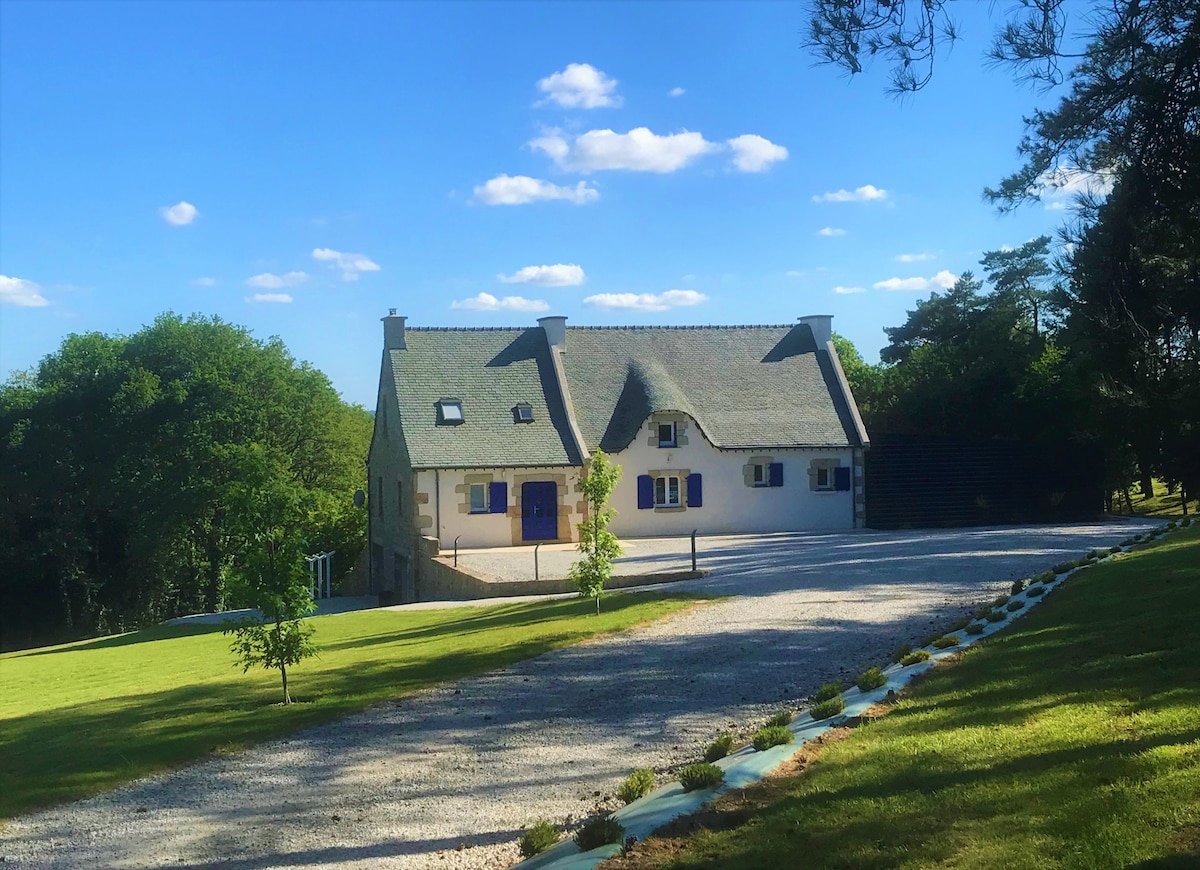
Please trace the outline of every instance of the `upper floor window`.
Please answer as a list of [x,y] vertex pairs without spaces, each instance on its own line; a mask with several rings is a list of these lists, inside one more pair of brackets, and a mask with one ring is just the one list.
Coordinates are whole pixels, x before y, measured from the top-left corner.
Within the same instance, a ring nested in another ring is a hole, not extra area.
[[457,425],[464,422],[464,418],[461,401],[457,399],[442,399],[437,403],[438,425]]
[[658,423],[658,446],[661,448],[672,448],[677,447],[677,425],[674,421],[667,423]]

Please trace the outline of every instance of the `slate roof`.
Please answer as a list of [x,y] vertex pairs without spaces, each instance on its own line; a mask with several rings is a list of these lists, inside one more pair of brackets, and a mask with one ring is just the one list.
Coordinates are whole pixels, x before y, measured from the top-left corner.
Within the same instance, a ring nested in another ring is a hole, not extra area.
[[[614,453],[628,446],[652,412],[674,410],[689,414],[713,445],[724,449],[859,446],[856,427],[828,353],[818,348],[809,326],[663,327],[567,327],[563,364],[579,430],[588,450],[598,447]],[[521,329],[405,329],[406,349],[388,351],[405,439],[414,468],[454,468],[581,465],[582,459],[574,438],[543,328]],[[456,426],[437,425],[436,402],[448,398],[462,400],[464,422]],[[514,423],[512,406],[524,402],[533,406],[534,423]]]
[[809,326],[661,327],[568,327],[564,365],[579,427],[587,444],[613,453],[625,448],[638,433],[647,416],[654,411],[675,410],[689,414],[715,446],[727,449],[859,445],[856,430],[827,351],[818,349]]
[[[389,351],[402,428],[413,468],[455,468],[580,465],[582,461],[570,429],[542,327],[522,329],[409,329],[404,330],[407,349]],[[461,400],[464,420],[460,425],[437,425],[437,401],[447,398]],[[533,423],[514,423],[513,406],[525,402],[533,408]]]

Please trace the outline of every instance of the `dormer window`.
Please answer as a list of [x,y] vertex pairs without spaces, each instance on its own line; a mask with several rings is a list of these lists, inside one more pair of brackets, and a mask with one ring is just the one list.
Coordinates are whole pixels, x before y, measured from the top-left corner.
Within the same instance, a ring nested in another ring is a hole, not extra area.
[[672,448],[677,447],[677,424],[673,422],[658,424],[658,447],[663,448]]
[[533,423],[533,409],[528,403],[520,403],[513,408],[514,420],[517,423]]
[[457,399],[443,399],[438,401],[437,406],[437,425],[458,425],[464,422],[464,418],[461,401]]

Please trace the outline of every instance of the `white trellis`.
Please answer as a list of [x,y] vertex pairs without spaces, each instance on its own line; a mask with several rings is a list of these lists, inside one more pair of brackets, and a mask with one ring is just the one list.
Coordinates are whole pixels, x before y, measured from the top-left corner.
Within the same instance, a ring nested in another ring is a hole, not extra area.
[[312,576],[312,580],[310,589],[313,600],[331,597],[332,558],[336,551],[328,551],[306,557],[305,561],[308,565]]

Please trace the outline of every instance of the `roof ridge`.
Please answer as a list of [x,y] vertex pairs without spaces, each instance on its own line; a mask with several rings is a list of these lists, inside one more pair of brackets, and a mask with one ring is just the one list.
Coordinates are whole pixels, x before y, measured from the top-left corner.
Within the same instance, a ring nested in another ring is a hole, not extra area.
[[[663,325],[641,324],[611,325],[584,325],[566,326],[568,330],[706,330],[765,329],[792,328],[798,324],[716,324],[694,325]],[[440,326],[406,326],[406,332],[488,332],[521,331],[538,328],[537,326],[480,326],[462,327]]]

